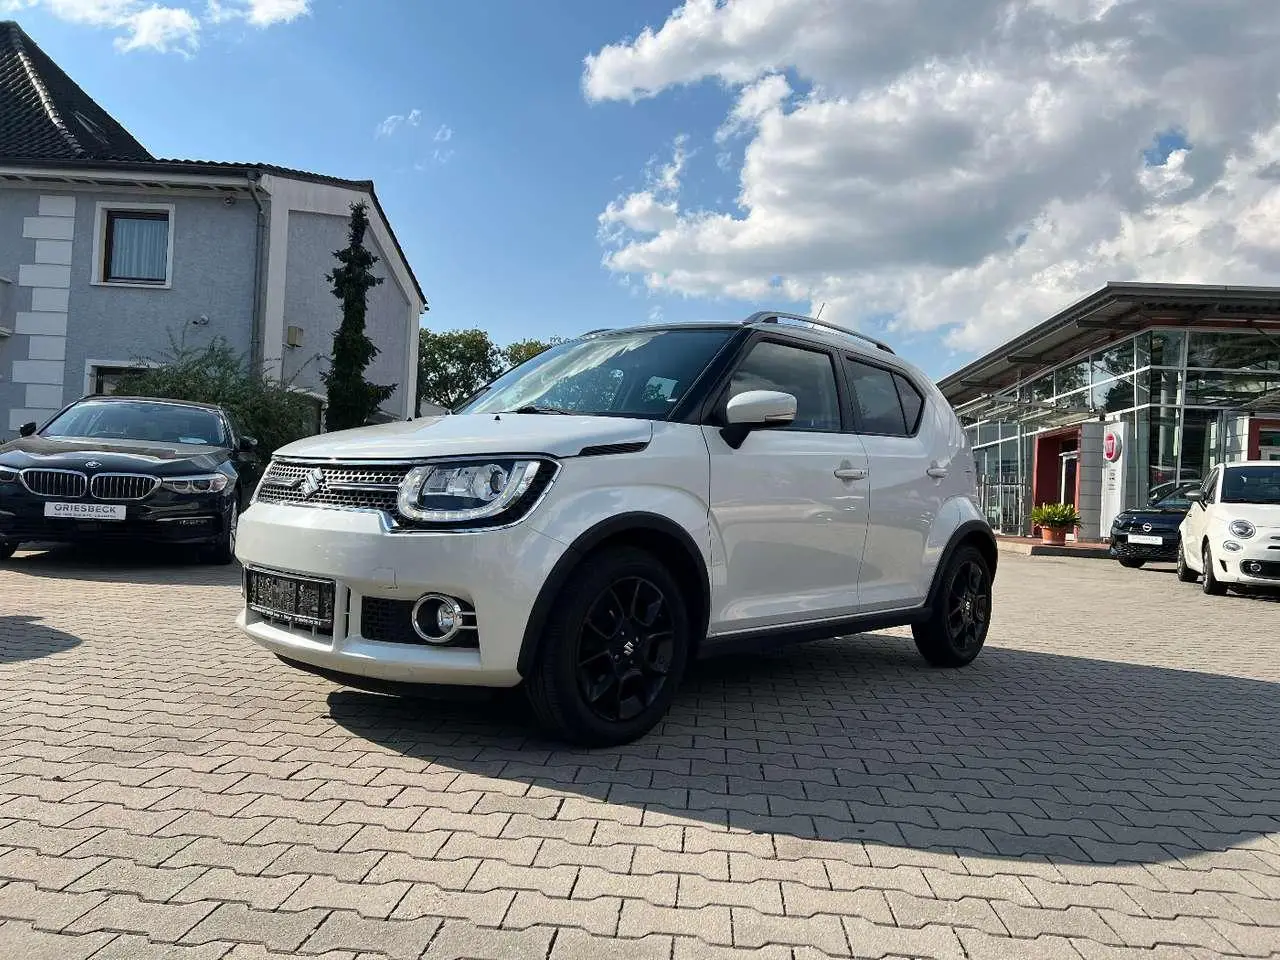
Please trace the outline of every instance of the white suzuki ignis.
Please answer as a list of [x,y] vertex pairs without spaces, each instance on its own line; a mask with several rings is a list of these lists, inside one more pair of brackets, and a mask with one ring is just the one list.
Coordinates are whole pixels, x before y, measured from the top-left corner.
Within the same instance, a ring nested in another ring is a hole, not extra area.
[[691,658],[908,624],[926,661],[951,668],[971,663],[987,637],[997,556],[993,534],[975,506],[974,460],[963,429],[943,397],[925,376],[876,341],[802,317],[769,312],[738,322],[598,331],[554,347],[495,380],[453,414],[321,435],[288,445],[276,453],[239,525],[236,551],[245,568],[243,630],[286,662],[346,684],[386,689],[388,683],[524,687],[536,713],[553,734],[589,746],[625,742],[644,734],[665,714]]

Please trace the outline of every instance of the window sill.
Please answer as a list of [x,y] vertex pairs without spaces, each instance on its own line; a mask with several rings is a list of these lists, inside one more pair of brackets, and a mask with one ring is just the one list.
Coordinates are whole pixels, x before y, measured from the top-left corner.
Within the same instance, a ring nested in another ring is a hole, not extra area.
[[91,286],[103,287],[133,289],[168,290],[172,288],[171,282],[166,282],[162,284],[156,283],[146,283],[122,281],[96,280],[91,280]]

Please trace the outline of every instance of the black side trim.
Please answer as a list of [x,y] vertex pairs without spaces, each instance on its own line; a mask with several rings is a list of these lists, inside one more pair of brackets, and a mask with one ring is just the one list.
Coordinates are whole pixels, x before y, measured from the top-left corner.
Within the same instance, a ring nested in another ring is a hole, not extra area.
[[618,515],[601,522],[580,535],[556,563],[547,578],[533,606],[525,630],[517,663],[517,670],[523,678],[528,676],[536,660],[538,649],[547,620],[554,605],[570,575],[589,551],[611,537],[631,531],[652,531],[670,536],[682,545],[700,575],[700,583],[704,591],[704,607],[708,603],[710,584],[708,572],[701,552],[690,535],[674,521],[660,515],[641,512],[633,512]]
[[773,627],[720,637],[709,637],[699,650],[699,660],[730,654],[745,654],[765,652],[793,644],[846,636],[907,625],[926,619],[928,612],[927,606],[900,611],[867,614],[836,619],[806,625]]
[[976,534],[988,542],[990,553],[989,559],[991,567],[990,572],[994,583],[997,565],[998,551],[995,537],[988,523],[980,520],[972,520],[961,524],[954,532],[943,552],[935,571],[932,584],[924,608],[930,611],[936,602],[938,593],[941,589],[941,580],[956,550],[964,540]]
[[593,457],[643,452],[649,446],[649,441],[630,442],[598,445],[583,447],[576,456],[580,457]]

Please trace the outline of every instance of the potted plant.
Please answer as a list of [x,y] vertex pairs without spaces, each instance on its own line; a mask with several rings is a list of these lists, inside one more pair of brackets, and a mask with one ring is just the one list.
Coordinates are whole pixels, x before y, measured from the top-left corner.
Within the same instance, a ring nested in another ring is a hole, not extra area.
[[1081,518],[1074,505],[1064,503],[1040,504],[1032,509],[1031,516],[1032,524],[1040,529],[1042,541],[1047,544],[1061,545],[1065,543],[1067,532],[1079,526]]

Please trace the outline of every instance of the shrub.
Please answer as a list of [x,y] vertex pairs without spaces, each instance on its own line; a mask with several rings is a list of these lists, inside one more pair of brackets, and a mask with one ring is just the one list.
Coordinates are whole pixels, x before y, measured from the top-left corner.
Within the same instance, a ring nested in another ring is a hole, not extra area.
[[265,457],[281,446],[316,432],[316,408],[314,399],[289,388],[289,384],[253,371],[244,356],[235,352],[224,339],[218,338],[199,350],[171,342],[170,352],[156,359],[144,360],[152,366],[128,373],[120,379],[116,392],[125,395],[182,400],[220,405],[229,412],[238,430],[257,439],[260,451]]
[[1052,529],[1072,529],[1079,526],[1081,522],[1081,517],[1074,506],[1065,503],[1041,504],[1033,508],[1031,515],[1032,524],[1037,527]]

